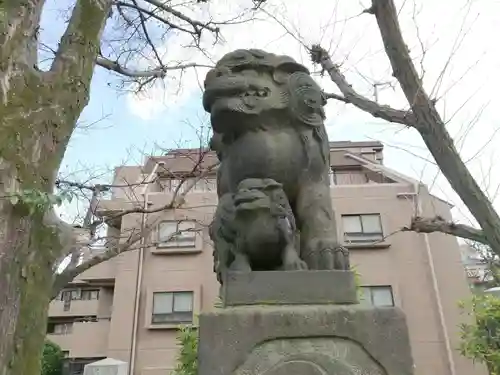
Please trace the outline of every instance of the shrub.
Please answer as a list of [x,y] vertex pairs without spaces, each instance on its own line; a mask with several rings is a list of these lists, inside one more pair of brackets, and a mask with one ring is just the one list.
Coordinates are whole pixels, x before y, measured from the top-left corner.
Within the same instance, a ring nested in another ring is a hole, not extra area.
[[177,366],[174,371],[173,375],[197,375],[198,369],[198,360],[197,356],[198,344],[198,333],[196,327],[192,326],[181,326],[177,338],[180,348],[177,357]]
[[62,349],[56,344],[46,339],[44,346],[41,360],[42,362],[41,369],[41,375],[62,375],[62,371],[64,356]]
[[469,302],[461,303],[461,307],[472,319],[472,323],[466,323],[461,325],[461,339],[460,350],[461,354],[475,361],[486,364],[489,370],[491,375],[500,375],[500,298],[492,295],[485,294],[483,295],[475,295]]

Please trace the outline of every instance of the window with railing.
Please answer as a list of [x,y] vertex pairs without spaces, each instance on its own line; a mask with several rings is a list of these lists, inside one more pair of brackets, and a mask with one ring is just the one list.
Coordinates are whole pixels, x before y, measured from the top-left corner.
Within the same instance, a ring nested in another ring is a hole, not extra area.
[[185,220],[181,221],[164,221],[158,224],[158,247],[167,248],[190,248],[196,246],[196,222],[192,221]]
[[344,235],[344,241],[347,243],[366,243],[382,241],[384,237],[383,234],[381,218],[380,214],[360,214],[354,215],[348,214],[350,215],[342,215],[342,220]]
[[[186,178],[184,179],[162,179],[161,183],[163,191],[172,193],[176,191],[181,192],[185,192],[188,187],[192,184],[194,178]],[[190,190],[190,192],[216,192],[216,179],[211,177],[207,177],[201,179],[194,184]],[[181,186],[179,189],[179,184]]]
[[347,170],[341,169],[339,170],[331,169],[329,174],[330,180],[330,186],[337,185],[358,185],[371,183],[367,173],[360,169],[351,169]]
[[359,299],[360,304],[367,306],[386,307],[394,306],[394,300],[393,296],[392,287],[388,285],[384,285],[380,286],[361,286],[361,295]]
[[153,293],[153,303],[151,324],[188,324],[193,322],[193,292],[187,291],[180,291],[178,292],[157,292]]
[[80,288],[76,289],[64,290],[60,293],[58,298],[62,301],[73,300],[99,300],[99,289],[83,289]]

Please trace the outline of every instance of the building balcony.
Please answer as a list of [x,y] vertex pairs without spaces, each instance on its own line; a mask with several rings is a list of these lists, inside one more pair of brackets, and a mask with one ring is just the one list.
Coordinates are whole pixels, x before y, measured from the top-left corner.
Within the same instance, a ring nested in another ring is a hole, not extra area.
[[61,347],[65,351],[69,351],[68,356],[72,358],[106,357],[107,352],[110,323],[109,319],[103,319],[96,322],[74,322],[72,325],[71,331],[65,334],[48,334],[47,338]]
[[59,300],[54,300],[50,303],[49,308],[49,317],[60,317],[83,316],[97,316],[99,311],[99,299],[93,300],[73,300],[66,302]]
[[[117,258],[112,258],[88,269],[75,278],[75,281],[80,282],[80,281],[93,283],[94,284],[100,282],[114,283],[116,277],[117,269]],[[98,252],[94,252],[90,255],[94,256],[98,256],[100,254]],[[103,248],[98,250],[102,253],[109,249]]]

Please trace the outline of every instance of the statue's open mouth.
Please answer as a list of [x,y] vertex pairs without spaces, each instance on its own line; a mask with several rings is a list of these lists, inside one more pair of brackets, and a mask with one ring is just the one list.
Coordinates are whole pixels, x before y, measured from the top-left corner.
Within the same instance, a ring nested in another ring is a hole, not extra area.
[[207,112],[211,112],[214,105],[219,99],[225,99],[241,97],[242,98],[248,97],[261,98],[269,97],[270,93],[268,88],[264,88],[260,85],[249,82],[247,80],[222,78],[214,82],[207,86],[204,92],[203,99],[203,104],[204,108]]
[[269,198],[266,194],[260,191],[256,190],[245,190],[237,193],[234,198],[234,203],[238,211],[239,210],[253,210],[258,207],[262,207],[266,208],[270,206]]

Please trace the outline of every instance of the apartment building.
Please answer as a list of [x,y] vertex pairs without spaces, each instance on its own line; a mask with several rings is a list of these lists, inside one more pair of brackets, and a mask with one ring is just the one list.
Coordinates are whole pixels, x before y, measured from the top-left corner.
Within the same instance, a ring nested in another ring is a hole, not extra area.
[[[205,150],[176,150],[164,156],[148,158],[143,166],[123,166],[116,168],[112,193],[96,205],[96,215],[108,217],[131,208],[148,208],[149,213],[135,213],[117,218],[108,227],[109,246],[121,246],[131,237],[146,233],[130,250],[81,274],[50,306],[48,330],[48,338],[62,346],[68,357],[67,374],[81,374],[85,364],[103,359],[127,365],[129,375],[166,375],[175,367],[177,326],[194,322],[197,314],[215,308],[219,287],[213,272],[212,251],[207,228],[216,207],[215,174],[197,181],[193,176],[193,170],[205,170],[216,162],[216,156]],[[350,250],[352,262],[361,276],[364,296],[361,303],[379,306],[399,306],[406,312],[417,375],[478,375],[486,373],[484,369],[461,357],[457,350],[459,340],[458,325],[463,318],[456,303],[470,294],[456,238],[441,234],[421,234],[399,231],[415,215],[451,218],[450,204],[433,196],[418,182],[384,166],[382,144],[375,142],[331,142],[331,195],[337,218],[339,236]],[[182,192],[186,185],[193,186],[181,208],[167,211],[160,209],[170,202],[175,191]],[[181,234],[173,236],[180,229],[185,230]]]
[[476,249],[468,244],[460,244],[461,259],[465,269],[469,285],[473,293],[482,293],[484,290],[489,288],[494,280],[493,276],[491,272],[488,258],[483,255]]

